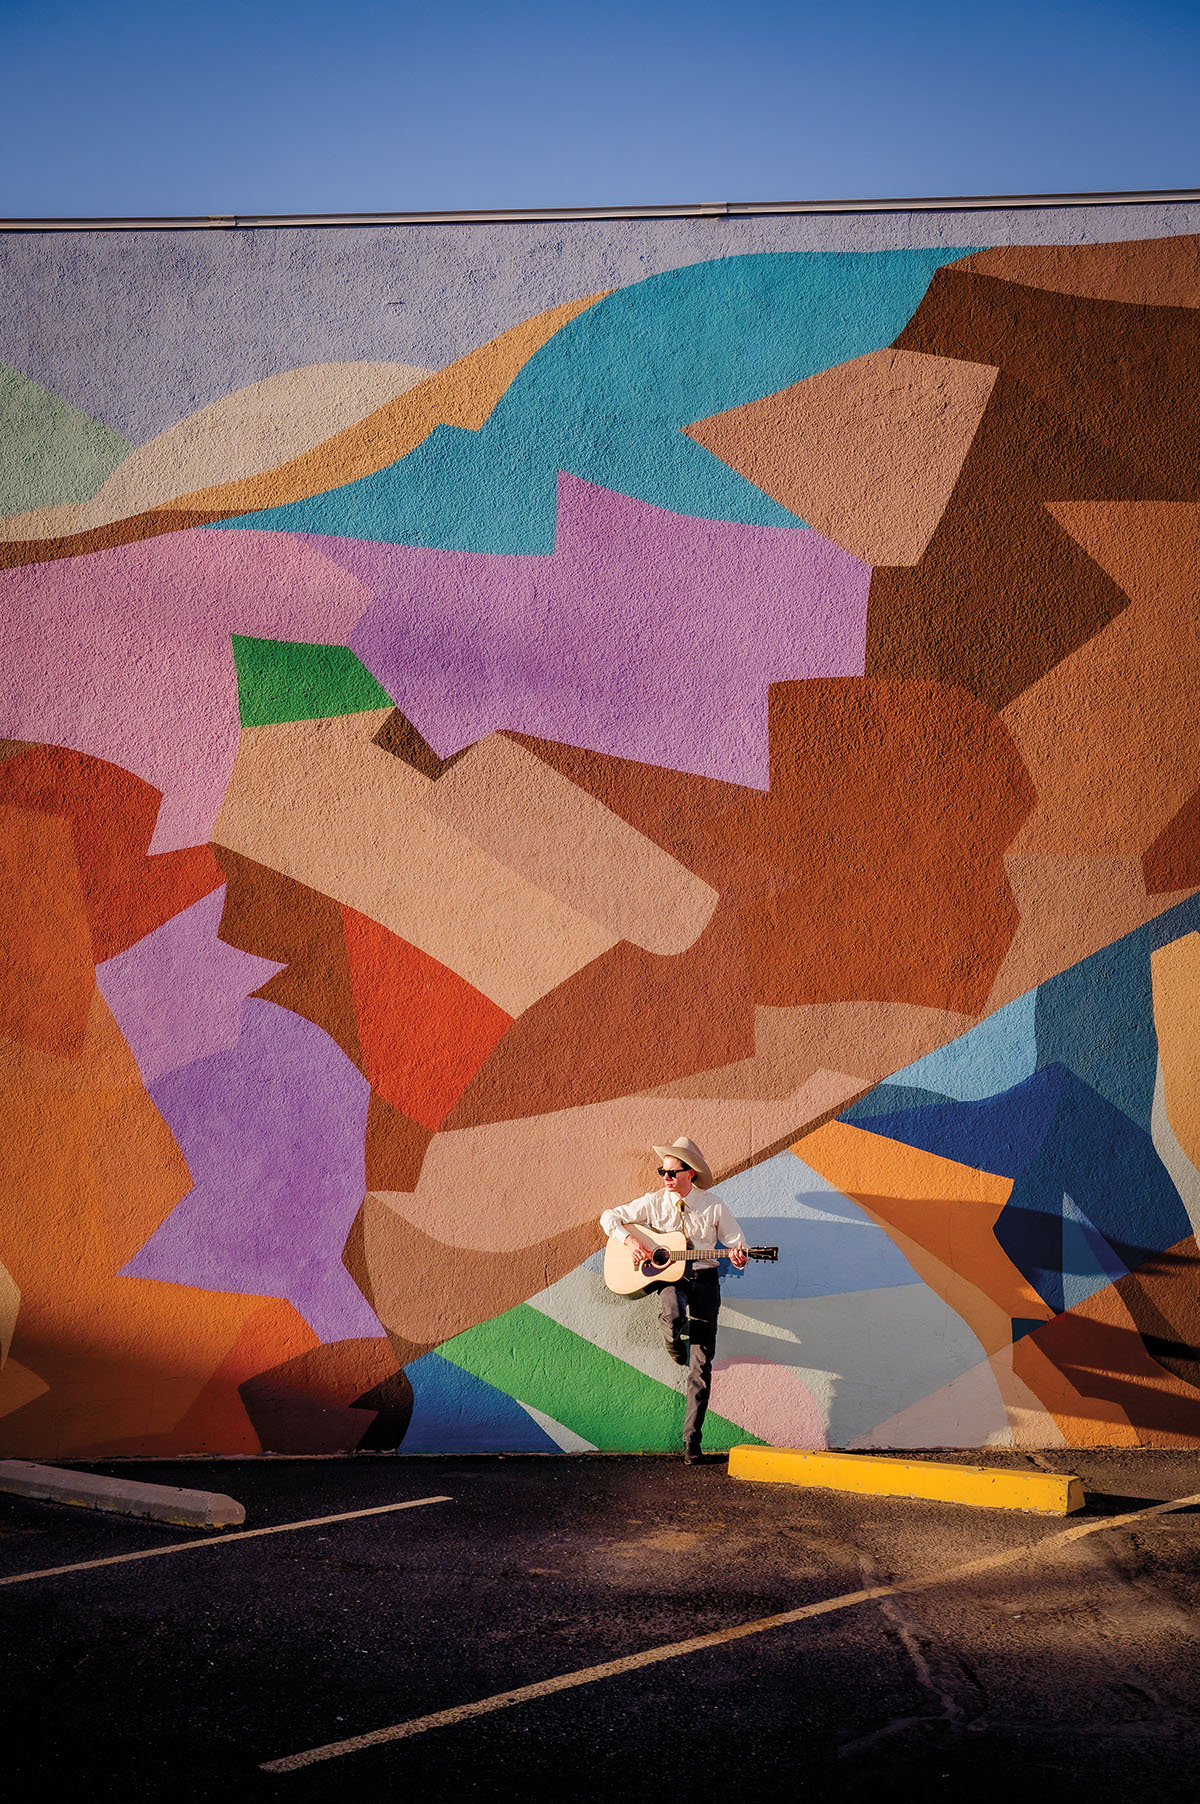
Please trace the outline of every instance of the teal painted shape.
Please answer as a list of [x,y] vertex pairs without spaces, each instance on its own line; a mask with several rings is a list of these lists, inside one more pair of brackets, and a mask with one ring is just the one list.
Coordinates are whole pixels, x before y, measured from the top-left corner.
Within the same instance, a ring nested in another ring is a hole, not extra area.
[[682,433],[684,425],[778,391],[811,375],[890,344],[911,317],[937,269],[971,253],[967,248],[856,253],[768,253],[715,260],[660,274],[617,291],[568,323],[524,366],[480,432],[442,425],[397,464],[334,491],[220,523],[222,529],[252,527],[478,552],[536,553],[553,551],[558,471],[678,513],[745,524],[795,527],[803,523]]
[[1064,1310],[1072,1309],[1100,1290],[1127,1274],[1127,1267],[1108,1241],[1069,1194],[1064,1191],[1062,1198],[1062,1289]]
[[1005,1091],[1033,1074],[1038,1062],[1035,1026],[1037,991],[1032,991],[1000,1009],[958,1039],[938,1049],[896,1074],[891,1083],[935,1092],[962,1101],[978,1101]]
[[1142,1129],[1149,1132],[1158,1058],[1150,963],[1151,939],[1147,928],[1139,928],[1043,984],[1036,993],[1037,1068],[1060,1063]]

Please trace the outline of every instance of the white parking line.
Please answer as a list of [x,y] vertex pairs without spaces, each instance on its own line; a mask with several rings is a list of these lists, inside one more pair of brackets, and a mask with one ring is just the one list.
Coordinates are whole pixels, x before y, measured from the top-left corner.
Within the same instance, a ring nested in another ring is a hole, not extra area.
[[1079,1524],[1055,1534],[927,1577],[868,1588],[565,1674],[472,1702],[262,1763],[262,1771],[285,1774],[334,1758],[408,1738],[558,1693],[785,1626],[892,1596],[930,1590],[992,1571],[1085,1537],[1200,1504],[1200,1493],[1117,1516]]
[[384,1514],[453,1500],[448,1496],[431,1496],[317,1518],[248,1530],[217,1534],[173,1544],[45,1569],[0,1577],[0,1586],[15,1585],[51,1577],[205,1548],[224,1546],[234,1542]]

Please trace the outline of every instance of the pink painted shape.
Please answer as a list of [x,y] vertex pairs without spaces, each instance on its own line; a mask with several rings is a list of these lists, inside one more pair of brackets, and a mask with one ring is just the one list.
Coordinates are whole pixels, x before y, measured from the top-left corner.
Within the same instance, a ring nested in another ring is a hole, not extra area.
[[136,1060],[146,1085],[167,1072],[237,1045],[242,1008],[249,995],[285,966],[229,946],[217,937],[225,896],[224,885],[125,950],[97,966],[97,984]]
[[824,1450],[827,1446],[827,1426],[821,1406],[801,1376],[790,1366],[749,1360],[733,1359],[714,1363],[710,1403],[713,1410],[773,1446]]
[[678,515],[565,475],[560,476],[556,550],[550,555],[467,554],[313,536],[309,541],[361,579],[377,596],[351,638],[352,648],[440,755],[447,756],[494,730],[507,728],[674,769],[765,788],[768,782],[767,687],[773,680],[862,674],[870,567],[808,529],[752,527]]
[[0,682],[0,736],[57,744],[109,760],[147,780],[164,794],[151,851],[168,851],[206,842],[232,768],[240,727],[231,634],[344,644],[371,597],[354,576],[299,538],[277,533],[205,531],[200,528],[85,555],[0,572],[4,651]]

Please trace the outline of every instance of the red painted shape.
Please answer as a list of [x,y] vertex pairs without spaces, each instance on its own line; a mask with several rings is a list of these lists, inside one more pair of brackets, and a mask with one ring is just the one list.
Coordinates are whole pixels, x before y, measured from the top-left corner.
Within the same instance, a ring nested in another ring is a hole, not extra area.
[[347,948],[365,1070],[373,1089],[386,1101],[424,1127],[436,1131],[465,1087],[512,1024],[512,1017],[454,971],[348,906],[343,910]]
[[102,759],[51,745],[36,745],[0,763],[0,804],[28,811],[66,817],[70,824],[84,902],[97,964],[123,950],[219,886],[225,879],[209,848],[201,846],[150,856],[149,850],[162,793],[129,771]]

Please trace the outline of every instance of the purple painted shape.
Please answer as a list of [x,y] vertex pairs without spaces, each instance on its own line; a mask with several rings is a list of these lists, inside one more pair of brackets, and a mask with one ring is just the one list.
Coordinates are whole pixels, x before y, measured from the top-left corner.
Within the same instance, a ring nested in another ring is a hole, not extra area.
[[0,571],[0,616],[4,621],[4,656],[0,669],[0,736],[52,743],[109,760],[143,778],[164,794],[151,851],[173,850],[207,841],[232,769],[241,724],[230,634],[343,644],[371,597],[348,572],[293,535],[259,532],[182,531],[81,556]]
[[767,687],[774,680],[863,674],[869,566],[808,529],[750,527],[678,515],[561,474],[556,549],[551,556],[448,552],[314,536],[306,541],[359,577],[377,596],[351,637],[351,647],[442,757],[496,730],[507,728],[673,769],[764,788],[768,785]]
[[168,1072],[237,1045],[242,1008],[249,994],[286,966],[228,945],[217,937],[226,891],[223,885],[128,948],[97,966],[97,984],[136,1060],[146,1085]]
[[324,1341],[379,1335],[379,1323],[341,1262],[342,1249],[364,1193],[364,1142],[369,1085],[331,1038],[312,1023],[267,1001],[251,999],[244,1006],[237,1045],[161,1077],[149,1093],[177,1140],[194,1178],[193,1188],[124,1269],[124,1274],[219,1290],[286,1298]]

